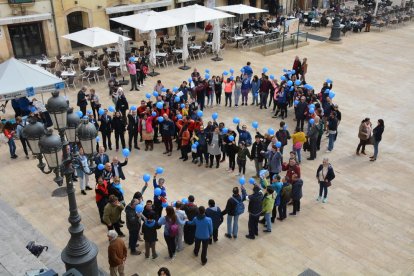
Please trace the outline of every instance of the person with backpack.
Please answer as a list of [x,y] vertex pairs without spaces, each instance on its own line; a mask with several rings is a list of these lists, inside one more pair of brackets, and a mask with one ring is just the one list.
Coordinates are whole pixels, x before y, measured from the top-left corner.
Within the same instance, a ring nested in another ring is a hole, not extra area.
[[281,192],[280,203],[278,207],[279,216],[277,219],[281,221],[282,221],[287,218],[287,205],[290,200],[291,200],[292,186],[289,182],[287,178],[283,178],[282,181],[283,185],[281,189]]
[[156,252],[156,247],[155,249],[157,238],[157,230],[161,227],[157,222],[154,217],[154,213],[150,213],[147,217],[142,227],[142,231],[144,236],[145,246],[145,258],[147,259],[149,258],[150,248],[152,255],[152,259],[155,259],[159,256]]
[[215,205],[215,201],[211,198],[208,202],[209,207],[206,210],[206,216],[211,218],[213,227],[213,230],[212,239],[210,237],[209,243],[212,244],[212,240],[215,242],[219,241],[218,240],[218,230],[223,221],[223,217],[221,209],[217,206]]
[[194,254],[197,258],[200,248],[200,244],[202,244],[201,260],[203,266],[207,263],[207,252],[208,244],[210,239],[213,234],[213,229],[211,217],[207,217],[205,213],[206,211],[204,206],[200,206],[198,209],[198,215],[190,221],[187,221],[186,224],[191,225],[195,225],[196,229],[195,236],[195,241]]
[[291,215],[295,216],[297,212],[301,211],[300,210],[300,200],[302,197],[302,192],[303,180],[299,178],[300,177],[296,174],[293,174],[292,179],[292,193],[293,209],[292,213],[289,213],[289,215]]
[[289,131],[286,129],[286,125],[284,121],[281,121],[280,124],[280,128],[276,133],[276,137],[279,142],[281,142],[280,152],[282,155],[282,163],[283,161],[283,152],[284,146],[286,146],[288,142],[291,138]]
[[254,184],[253,190],[253,194],[249,195],[248,198],[249,203],[248,208],[249,217],[248,224],[248,229],[249,233],[246,236],[247,239],[255,239],[255,236],[258,236],[258,229],[259,219],[262,212],[262,205],[263,195],[259,186],[255,185]]
[[236,239],[238,234],[238,220],[240,215],[244,213],[244,209],[245,209],[243,201],[245,201],[247,196],[244,186],[241,186],[242,195],[240,195],[239,188],[234,186],[233,191],[233,195],[227,200],[226,208],[222,211],[222,215],[227,215],[227,232],[224,236],[231,239],[232,237]]
[[274,206],[275,198],[275,193],[272,187],[268,186],[267,188],[266,186],[266,191],[263,197],[262,206],[262,213],[264,214],[264,218],[266,222],[266,229],[262,231],[264,232],[271,233],[271,217]]
[[[188,202],[183,208],[187,216],[188,220],[192,221],[191,220],[198,215],[198,208],[196,204],[194,204],[195,199],[193,195],[189,195],[191,196],[188,196]],[[184,224],[184,241],[189,245],[193,244],[195,235],[195,230],[196,232],[195,226],[186,224],[185,226]]]
[[178,234],[179,230],[179,225],[184,225],[182,224],[186,223],[176,216],[174,208],[171,206],[167,206],[166,209],[166,215],[161,217],[158,221],[159,226],[164,225],[164,238],[166,242],[168,248],[169,258],[172,259],[176,256],[175,255],[176,249],[175,238]]
[[329,158],[324,158],[322,163],[318,168],[316,173],[316,177],[319,183],[320,188],[319,191],[319,195],[316,201],[320,201],[322,198],[322,192],[323,194],[323,198],[322,202],[325,203],[327,202],[328,187],[331,186],[331,181],[335,178],[335,174],[332,166],[329,162]]

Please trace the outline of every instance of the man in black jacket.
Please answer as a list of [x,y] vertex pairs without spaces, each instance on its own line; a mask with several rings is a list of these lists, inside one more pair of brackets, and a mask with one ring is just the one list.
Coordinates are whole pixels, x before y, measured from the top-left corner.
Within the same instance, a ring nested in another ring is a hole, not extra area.
[[245,238],[251,239],[255,239],[255,236],[258,236],[258,227],[260,214],[262,213],[262,205],[263,195],[259,187],[260,186],[255,185],[253,189],[253,194],[249,195],[248,198],[249,202],[248,209],[249,214],[248,227],[249,234],[245,236],[247,237]]
[[128,118],[128,123],[127,128],[129,136],[128,143],[130,152],[132,148],[132,140],[134,143],[134,148],[139,150],[140,149],[138,145],[138,135],[140,124],[140,119],[138,115],[136,110],[134,110],[127,116]]
[[[195,199],[193,195],[189,195],[191,196],[188,196],[188,202],[183,208],[186,214],[189,221],[192,221],[194,217],[195,217],[199,214],[197,205],[194,204]],[[196,226],[195,225],[191,225],[185,224],[183,229],[184,235],[184,242],[190,245],[193,244],[195,237]]]
[[306,118],[306,114],[305,113],[307,109],[307,103],[305,102],[306,98],[305,96],[302,96],[299,103],[297,105],[295,109],[295,113],[296,121],[297,121],[296,128],[299,128],[300,125],[300,130],[303,131],[304,127],[304,122]]
[[313,160],[316,158],[317,142],[319,130],[318,130],[317,126],[319,123],[319,119],[317,116],[314,120],[314,122],[310,127],[309,133],[307,134],[310,146],[310,157],[306,160]]
[[262,170],[263,166],[263,160],[264,158],[261,152],[266,150],[260,138],[260,135],[255,135],[255,141],[252,146],[251,153],[251,159],[254,160],[256,172],[256,177],[260,178],[259,172]]
[[112,164],[111,162],[112,171],[112,175],[114,176],[118,176],[120,179],[125,180],[125,176],[123,172],[122,167],[127,165],[128,161],[128,158],[126,157],[124,162],[120,163],[118,159],[118,157],[113,157]]
[[83,114],[83,116],[86,116],[86,108],[88,104],[87,101],[87,96],[85,92],[87,91],[87,89],[84,85],[78,93],[77,96],[77,105],[78,105],[80,109]]
[[300,211],[300,200],[302,197],[302,192],[303,180],[299,178],[297,174],[294,174],[292,177],[293,182],[292,185],[292,194],[293,208],[293,212],[288,215],[295,215],[297,214],[295,213]]
[[125,210],[126,216],[126,223],[129,233],[129,247],[131,251],[131,255],[140,255],[142,251],[138,251],[136,250],[137,244],[137,242],[139,238],[139,231],[141,227],[140,217],[136,214],[135,208],[139,201],[136,199],[132,199],[131,203],[130,204],[126,206]]
[[169,118],[167,114],[164,114],[163,117],[164,120],[160,123],[160,132],[166,149],[164,153],[162,154],[168,154],[168,157],[172,155],[173,144],[172,143],[172,139],[175,133],[175,126],[173,121]]
[[108,115],[108,110],[106,109],[104,109],[104,114],[100,117],[99,121],[101,122],[99,129],[101,132],[103,140],[103,144],[105,151],[109,148],[109,150],[112,150],[111,138],[112,126],[112,120],[111,116]]

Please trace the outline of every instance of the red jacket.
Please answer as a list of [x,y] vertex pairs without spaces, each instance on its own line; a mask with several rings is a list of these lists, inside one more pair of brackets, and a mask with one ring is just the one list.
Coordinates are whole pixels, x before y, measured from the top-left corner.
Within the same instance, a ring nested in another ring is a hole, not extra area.
[[15,132],[16,131],[12,130],[4,129],[4,134],[9,140],[12,139]]
[[99,185],[98,182],[95,187],[96,198],[96,202],[100,202],[103,199],[107,197],[108,197],[108,186],[106,181],[103,181],[103,185]]
[[298,178],[300,178],[300,167],[298,165],[290,166],[289,164],[285,163],[282,164],[282,169],[283,171],[287,171],[286,176],[287,177],[289,178],[289,183],[293,183],[292,178],[293,174],[297,174]]

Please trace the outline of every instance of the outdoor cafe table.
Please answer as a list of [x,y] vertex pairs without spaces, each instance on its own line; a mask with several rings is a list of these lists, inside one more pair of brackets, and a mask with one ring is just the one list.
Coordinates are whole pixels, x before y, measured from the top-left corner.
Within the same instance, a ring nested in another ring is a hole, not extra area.
[[249,38],[253,37],[253,34],[249,33],[245,34],[242,36]]
[[183,50],[181,49],[176,49],[171,52],[174,54],[182,54],[183,52]]
[[235,36],[234,39],[237,43],[236,44],[236,48],[238,48],[238,45],[239,41],[246,39],[244,38],[246,37],[239,36]]
[[43,66],[45,65],[48,65],[52,62],[49,60],[39,60],[35,62],[37,63],[35,64]]
[[196,50],[200,50],[201,48],[201,46],[199,45],[192,45],[194,46],[190,46],[189,49]]
[[264,35],[267,33],[264,31],[256,31],[255,33],[259,35]]
[[75,56],[71,55],[66,56],[68,55],[64,55],[62,56],[61,57],[62,62],[63,61],[70,60],[74,60],[74,57]]
[[101,68],[99,67],[87,67],[86,66],[85,71],[91,71],[95,72],[99,70]]
[[167,53],[156,53],[156,57],[166,57],[167,55]]
[[120,66],[120,62],[109,62],[108,65],[108,67],[119,67]]
[[74,71],[71,72],[67,71],[63,71],[61,74],[62,77],[72,77],[76,76],[76,72]]

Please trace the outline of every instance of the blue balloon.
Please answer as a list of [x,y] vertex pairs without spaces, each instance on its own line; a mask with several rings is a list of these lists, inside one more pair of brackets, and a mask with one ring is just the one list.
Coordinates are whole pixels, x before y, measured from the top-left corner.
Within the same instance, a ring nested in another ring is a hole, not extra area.
[[124,157],[127,157],[131,154],[130,153],[129,149],[125,148],[122,150],[122,153]]
[[103,170],[104,169],[104,165],[102,164],[98,164],[97,168],[99,169],[97,170]]
[[280,148],[282,145],[280,141],[277,141],[275,144],[277,148]]
[[162,205],[163,208],[165,208],[169,206],[167,202],[163,202]]
[[186,198],[184,198],[180,201],[184,204],[187,204],[188,203],[188,199]]
[[268,72],[268,68],[266,67],[264,67],[262,71],[263,73],[267,73]]
[[149,182],[151,178],[152,177],[148,174],[144,174],[143,177],[143,181],[145,182]]
[[192,147],[192,149],[197,149],[198,145],[197,144],[193,144]]
[[223,134],[227,134],[228,132],[228,128],[222,128],[222,132]]
[[168,89],[164,87],[160,90],[163,92],[166,92],[167,90]]
[[108,109],[108,111],[113,112],[115,112],[115,107],[113,106],[109,106]]
[[[241,68],[240,71],[243,75],[244,73],[245,72],[243,68]],[[232,72],[232,74],[233,74],[233,73]]]
[[160,115],[157,119],[159,123],[162,123],[164,120],[165,119],[161,116]]
[[286,123],[283,127],[284,130],[287,130],[288,129],[288,125]]
[[329,84],[332,83],[332,79],[331,81],[329,78],[325,81]]
[[274,78],[275,78],[273,74],[272,74],[268,77],[272,80],[274,80]]
[[292,86],[293,84],[293,83],[290,79],[287,83],[288,86]]
[[87,115],[89,115],[93,114],[93,111],[91,110],[87,110],[86,114],[87,112]]
[[95,139],[98,144],[100,141],[100,137],[98,135]]
[[156,173],[158,174],[162,174],[164,171],[165,170],[161,167],[157,167],[156,169]]
[[335,96],[335,92],[334,91],[330,91],[329,94],[329,98],[333,99]]
[[310,108],[309,111],[310,114],[313,114],[315,112],[314,108]]
[[77,111],[76,113],[79,117],[80,118],[84,117],[83,116],[83,115],[82,111]]
[[257,121],[253,121],[255,122],[252,122],[252,127],[255,129],[257,129],[259,125]]
[[183,103],[180,105],[181,109],[185,108],[185,104]]
[[181,114],[178,114],[177,117],[177,119],[181,120],[183,117]]
[[158,97],[159,93],[157,91],[153,91],[153,94],[151,94],[155,97]]
[[205,73],[208,74],[210,73],[210,70],[209,69],[205,69]]
[[234,77],[232,76],[229,78],[232,82],[234,79]]
[[88,120],[88,116],[84,116],[82,119]]
[[188,82],[191,83],[192,82],[192,78],[190,78],[192,77],[188,78]]
[[233,142],[234,140],[234,136],[232,135],[228,137],[229,139],[229,141]]
[[284,71],[285,73],[289,71],[287,69],[283,69],[283,73]]
[[194,143],[197,147],[199,144],[199,142],[197,141]]
[[160,196],[162,191],[160,188],[155,188],[154,191],[154,195],[156,196]]
[[137,110],[137,106],[134,105],[130,107],[131,112],[132,111],[136,111]]
[[314,124],[314,119],[313,118],[309,120],[309,122],[311,125]]
[[139,204],[135,206],[135,212],[138,213],[142,213],[144,209],[144,205],[143,204]]
[[176,96],[174,99],[175,102],[180,102],[180,100],[181,100],[179,96]]
[[176,207],[176,201],[174,201],[173,203],[172,201],[172,206],[175,207]]
[[309,107],[310,109],[314,108],[313,109],[315,108],[315,104],[310,104]]
[[163,107],[163,103],[162,102],[158,102],[157,101],[156,106],[158,109],[162,109]]
[[104,109],[100,108],[99,107],[98,113],[101,117],[104,113],[105,112]]
[[240,177],[239,180],[240,185],[244,185],[245,183],[245,178],[244,177]]
[[291,70],[290,73],[291,75],[292,73],[292,75],[296,73],[296,71],[295,70]]
[[254,178],[250,178],[249,181],[250,184],[254,185],[255,183],[255,179]]
[[296,80],[295,83],[296,87],[297,86],[301,85],[301,81],[300,80]]
[[[234,69],[233,68],[229,68],[231,69],[229,70],[232,75],[234,73]],[[242,70],[244,71],[243,68]]]
[[178,91],[178,87],[173,87],[173,92],[177,92]]
[[269,135],[273,136],[275,134],[275,130],[271,128],[269,128],[267,132],[268,132]]
[[218,112],[217,114],[216,112],[212,114],[212,119],[215,120],[218,118]]
[[203,111],[199,110],[197,112],[197,116],[200,117],[204,116],[203,115]]
[[157,114],[154,110],[151,114],[152,117],[156,117],[157,115]]
[[151,98],[151,94],[150,93],[146,93],[146,98],[149,99]]
[[294,87],[292,85],[289,90],[289,91],[293,91],[294,89]]
[[329,94],[330,90],[331,89],[326,89],[324,92],[324,94]]
[[225,76],[226,76],[230,73],[228,71],[224,71],[223,74]]
[[294,103],[295,106],[298,105],[299,101],[297,100],[295,100]]
[[284,76],[282,76],[280,77],[281,81],[286,81],[286,77]]
[[210,77],[210,75],[209,74],[205,74],[204,78],[205,76],[205,79],[209,79]]
[[233,123],[238,124],[240,123],[240,119],[238,117],[234,117],[233,119]]

